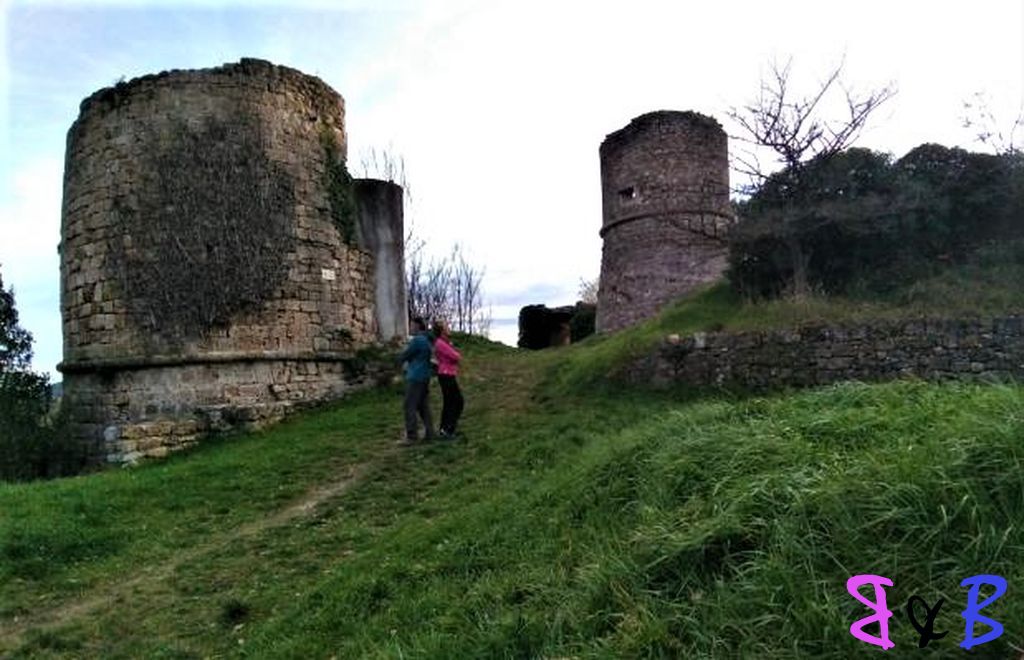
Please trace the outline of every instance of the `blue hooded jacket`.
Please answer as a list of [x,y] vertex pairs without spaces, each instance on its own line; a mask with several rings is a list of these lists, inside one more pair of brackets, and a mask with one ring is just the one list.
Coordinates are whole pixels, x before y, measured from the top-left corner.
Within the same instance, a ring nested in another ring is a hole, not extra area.
[[406,362],[405,377],[408,382],[422,382],[427,381],[433,376],[430,361],[433,349],[429,339],[431,335],[427,332],[422,332],[412,337],[400,357],[401,362]]

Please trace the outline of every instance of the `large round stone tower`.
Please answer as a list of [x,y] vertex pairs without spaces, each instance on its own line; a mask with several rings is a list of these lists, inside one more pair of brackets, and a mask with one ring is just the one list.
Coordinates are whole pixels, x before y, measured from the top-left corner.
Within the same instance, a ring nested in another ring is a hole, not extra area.
[[[339,396],[367,380],[363,348],[405,334],[402,246],[401,189],[384,182],[364,182],[354,187],[344,168],[346,141],[343,98],[319,79],[257,59],[212,69],[164,72],[103,89],[86,99],[67,137],[62,226],[61,263],[65,393],[75,427],[96,458],[125,462],[187,446],[207,430],[276,420],[295,405]],[[356,199],[357,187],[373,198],[399,202],[362,204]]]
[[598,331],[616,331],[654,315],[666,303],[705,283],[721,277],[726,265],[725,231],[730,223],[727,136],[715,119],[693,112],[657,111],[634,118],[627,126],[607,136],[600,148],[603,205],[603,249],[596,323]]

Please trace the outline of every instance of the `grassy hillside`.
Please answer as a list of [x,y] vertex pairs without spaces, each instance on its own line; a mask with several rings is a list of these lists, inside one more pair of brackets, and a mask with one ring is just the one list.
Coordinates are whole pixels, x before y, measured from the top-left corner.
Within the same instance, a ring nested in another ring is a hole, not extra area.
[[938,267],[934,274],[882,295],[874,292],[847,297],[809,296],[801,299],[781,298],[751,303],[742,299],[725,283],[710,286],[669,306],[659,315],[626,332],[590,337],[579,345],[571,347],[549,385],[560,391],[620,387],[610,376],[632,359],[648,353],[669,333],[686,334],[703,331],[748,331],[822,323],[854,323],[878,319],[935,318],[986,318],[1024,312],[1024,243],[1014,242],[978,251],[970,261],[959,265]]
[[[398,389],[365,393],[262,432],[225,438],[164,462],[61,481],[0,486],[0,657],[723,657],[849,657],[873,651],[848,635],[849,625],[868,613],[846,594],[845,581],[855,573],[879,573],[896,581],[889,593],[895,657],[963,657],[963,578],[984,572],[1003,575],[1010,592],[983,612],[1006,625],[1004,636],[973,651],[982,657],[1009,657],[1024,647],[1024,598],[1016,592],[1024,577],[1024,387],[910,383],[841,386],[762,398],[691,398],[594,386],[593,378],[623,351],[633,350],[664,331],[732,323],[746,312],[719,289],[677,307],[642,329],[559,351],[526,354],[477,341],[467,349],[465,442],[399,449],[401,395]],[[923,652],[902,610],[915,593],[931,603],[946,598],[935,629],[951,631]]]

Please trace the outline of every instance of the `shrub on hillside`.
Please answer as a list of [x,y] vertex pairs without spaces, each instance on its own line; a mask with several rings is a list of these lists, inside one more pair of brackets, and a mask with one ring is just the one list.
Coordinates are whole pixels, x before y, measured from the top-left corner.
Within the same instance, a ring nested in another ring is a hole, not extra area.
[[802,277],[812,289],[831,292],[842,289],[866,263],[881,261],[889,256],[886,234],[891,232],[894,219],[891,204],[897,188],[888,156],[864,149],[851,149],[826,159],[813,160],[797,170],[784,170],[771,176],[753,197],[739,206],[740,220],[731,237],[729,277],[737,290],[750,297],[775,297],[792,288]]
[[66,416],[59,407],[54,411],[49,382],[47,376],[24,371],[0,372],[0,480],[17,481],[64,476],[77,473],[84,466],[83,448],[71,438],[66,421]]
[[960,262],[986,243],[1024,236],[1024,164],[1019,154],[987,155],[929,144],[920,146],[895,163],[887,155],[858,148],[773,174],[751,198],[739,206],[740,220],[731,237],[728,275],[735,289],[748,297],[771,297],[802,288],[829,294],[847,293],[856,288],[870,292],[882,292],[934,272],[937,265]]
[[570,320],[570,330],[572,343],[578,342],[595,333],[596,329],[596,304],[581,301],[576,304],[574,313]]
[[945,254],[961,259],[986,241],[1024,235],[1021,219],[1024,184],[1024,163],[1020,154],[995,155],[969,152],[934,144],[924,144],[912,150],[894,165],[904,198],[903,204],[914,231],[905,235],[919,252],[930,255]]

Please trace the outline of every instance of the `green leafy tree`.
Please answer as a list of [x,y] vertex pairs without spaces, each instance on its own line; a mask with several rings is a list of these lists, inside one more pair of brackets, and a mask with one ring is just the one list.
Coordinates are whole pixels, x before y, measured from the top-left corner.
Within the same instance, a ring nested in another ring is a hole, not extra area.
[[62,416],[51,417],[51,390],[47,375],[33,372],[29,369],[32,356],[32,335],[20,326],[12,289],[5,288],[0,275],[0,480],[21,480],[70,474],[80,469],[83,463],[81,449],[65,432]]
[[743,219],[735,228],[730,240],[730,278],[735,288],[749,297],[772,297],[793,290],[797,277],[809,289],[831,293],[842,291],[867,264],[883,259],[889,244],[884,239],[899,216],[892,203],[895,196],[894,176],[888,155],[864,149],[851,149],[845,152],[817,158],[802,166],[798,177],[787,169],[770,176],[753,196],[740,206]]
[[847,294],[856,289],[868,294],[885,293],[968,259],[985,246],[1024,238],[1024,169],[1020,153],[982,154],[925,143],[895,162],[887,155],[864,149],[853,149],[805,164],[798,179],[785,170],[773,175],[739,208],[744,220],[737,225],[730,240],[730,279],[737,290],[751,297],[772,297],[791,290],[794,276],[793,250],[803,256],[804,277],[813,290],[828,294]]
[[19,325],[18,315],[15,305],[13,289],[5,289],[3,284],[2,273],[0,273],[0,372],[6,372],[16,369],[23,369],[28,367],[32,356],[32,335]]
[[915,246],[921,252],[954,260],[962,258],[984,242],[1018,237],[1024,233],[1021,218],[1024,175],[1024,159],[1018,151],[1007,151],[997,155],[973,152],[934,144],[923,144],[910,151],[896,163],[903,191],[911,200],[914,224],[917,230],[913,238]]

